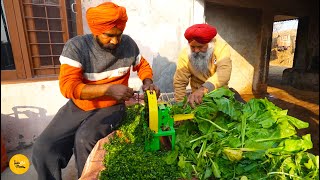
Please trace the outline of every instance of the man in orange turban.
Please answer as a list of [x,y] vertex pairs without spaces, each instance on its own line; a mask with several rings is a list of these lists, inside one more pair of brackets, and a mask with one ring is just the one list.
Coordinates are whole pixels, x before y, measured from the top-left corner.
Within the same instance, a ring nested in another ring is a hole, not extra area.
[[153,84],[153,75],[152,70],[149,64],[141,55],[138,46],[130,36],[123,34],[124,29],[128,18],[126,13],[126,9],[111,2],[107,2],[95,7],[87,9],[87,20],[92,33],[72,38],[65,45],[59,60],[61,64],[60,69],[59,82],[60,90],[63,96],[70,100],[59,110],[45,130],[41,134],[34,143],[33,148],[32,162],[38,174],[38,179],[61,179],[61,169],[66,167],[73,153],[74,154],[79,177],[81,176],[87,157],[98,140],[103,138],[118,128],[125,117],[125,102],[134,95],[133,89],[128,86],[128,82],[131,68],[143,82],[142,90],[154,90],[158,98],[160,93],[159,88]]
[[[215,89],[223,86],[228,88],[228,83],[230,79],[232,65],[229,45],[220,38],[222,37],[217,37],[217,32],[216,28],[208,24],[196,24],[187,28],[184,35],[189,44],[189,47],[183,49],[179,56],[177,67],[174,77],[174,82],[175,101],[182,101],[187,94],[186,89],[190,80],[190,84],[192,92],[188,97],[188,101],[191,107],[195,108],[195,103],[200,104],[204,95],[209,92]],[[245,102],[233,88],[229,88],[235,93],[235,98],[241,102]]]

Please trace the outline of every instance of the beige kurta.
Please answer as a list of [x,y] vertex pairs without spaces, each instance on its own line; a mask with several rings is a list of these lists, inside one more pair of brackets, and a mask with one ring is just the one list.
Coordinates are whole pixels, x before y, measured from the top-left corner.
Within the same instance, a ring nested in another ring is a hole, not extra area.
[[223,86],[227,87],[229,82],[231,73],[232,65],[231,59],[230,48],[226,42],[225,42],[217,35],[213,40],[214,46],[214,50],[213,55],[211,61],[209,65],[210,70],[210,74],[206,75],[201,72],[194,69],[189,61],[188,54],[188,47],[184,48],[180,54],[177,64],[177,68],[175,73],[173,82],[175,95],[175,101],[182,101],[186,93],[186,87],[188,86],[189,82],[193,92],[202,86],[206,87],[209,91],[209,92],[215,89]]

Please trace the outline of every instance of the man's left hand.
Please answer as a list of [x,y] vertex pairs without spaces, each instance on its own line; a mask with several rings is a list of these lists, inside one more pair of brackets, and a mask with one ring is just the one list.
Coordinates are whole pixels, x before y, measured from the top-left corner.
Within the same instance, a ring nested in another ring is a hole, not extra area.
[[195,102],[197,105],[202,103],[202,99],[205,94],[206,94],[208,90],[204,87],[202,87],[196,90],[196,91],[189,95],[188,100],[188,102],[192,108],[195,108]]
[[143,82],[142,90],[144,91],[148,90],[153,91],[153,89],[156,93],[157,98],[159,98],[160,94],[160,90],[154,83],[153,85],[153,81],[150,79],[145,79]]

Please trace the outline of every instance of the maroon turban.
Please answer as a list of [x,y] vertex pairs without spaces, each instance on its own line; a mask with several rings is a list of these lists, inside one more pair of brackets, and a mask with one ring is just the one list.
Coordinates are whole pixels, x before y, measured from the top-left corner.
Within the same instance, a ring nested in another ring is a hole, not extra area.
[[195,24],[188,28],[187,29],[184,34],[185,38],[187,39],[189,43],[193,40],[197,41],[199,43],[204,44],[208,43],[216,36],[217,32],[216,28],[207,24]]

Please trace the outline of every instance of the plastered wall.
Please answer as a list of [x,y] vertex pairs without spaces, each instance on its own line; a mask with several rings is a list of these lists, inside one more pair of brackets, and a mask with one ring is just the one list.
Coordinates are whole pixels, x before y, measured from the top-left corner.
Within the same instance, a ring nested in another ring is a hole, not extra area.
[[[124,33],[130,35],[136,42],[140,49],[141,53],[148,61],[152,66],[154,70],[154,82],[160,87],[162,92],[173,92],[172,79],[175,68],[175,63],[179,53],[183,46],[187,45],[187,41],[184,38],[183,34],[186,28],[195,23],[200,23],[204,22],[204,12],[203,1],[193,0],[134,0],[119,0],[112,1],[127,8],[128,20]],[[47,81],[27,83],[9,84],[1,84],[1,132],[4,136],[8,151],[12,151],[32,145],[35,140],[49,123],[60,107],[64,105],[68,100],[61,95],[59,88],[57,79],[56,81]],[[95,6],[107,0],[82,0],[82,5],[83,27],[84,33],[90,33],[85,16],[85,10],[91,6]],[[135,73],[133,72],[129,81],[129,86],[137,90],[141,87],[142,83]]]
[[[176,67],[175,61],[176,63],[180,50],[188,44],[183,35],[186,28],[195,23],[204,23],[204,0],[160,0],[137,0],[133,1],[127,0],[111,0],[115,3],[126,8],[128,19],[124,33],[130,35],[136,42],[141,51],[141,55],[151,64],[154,72],[154,81],[160,88],[161,92],[173,92],[173,77]],[[92,6],[96,6],[109,0],[82,0],[82,9],[84,33],[91,33],[86,20],[85,14],[87,9]],[[131,77],[140,87],[141,83],[135,73],[132,73]]]
[[222,39],[223,39],[230,45],[231,49],[232,69],[231,78],[229,82],[229,86],[234,88],[242,94],[248,94],[252,93],[252,85],[254,69],[254,65],[259,59],[259,48],[257,48],[259,44],[260,30],[260,11],[253,9],[232,7],[228,6],[224,6],[211,3],[207,3],[205,7],[206,8],[205,12],[206,22],[216,27],[218,32]]

